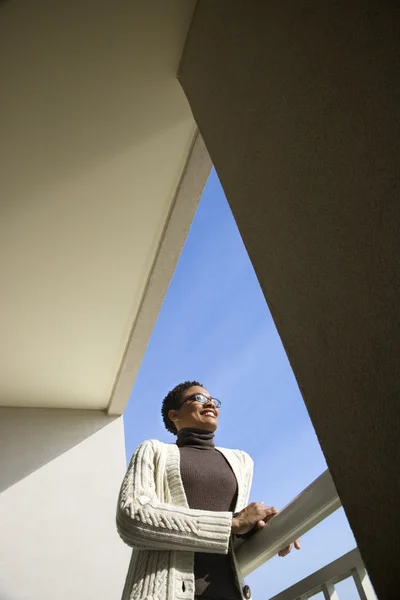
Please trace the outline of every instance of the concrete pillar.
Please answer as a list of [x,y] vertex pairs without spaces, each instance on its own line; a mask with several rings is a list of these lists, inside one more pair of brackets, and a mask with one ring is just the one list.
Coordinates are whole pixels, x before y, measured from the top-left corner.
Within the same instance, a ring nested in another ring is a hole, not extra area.
[[216,168],[282,339],[362,555],[379,598],[399,598],[400,485],[399,332],[399,256],[400,234],[399,171],[399,19],[394,1],[355,2],[319,0],[295,3],[288,0],[241,2],[237,0],[199,0],[178,75]]

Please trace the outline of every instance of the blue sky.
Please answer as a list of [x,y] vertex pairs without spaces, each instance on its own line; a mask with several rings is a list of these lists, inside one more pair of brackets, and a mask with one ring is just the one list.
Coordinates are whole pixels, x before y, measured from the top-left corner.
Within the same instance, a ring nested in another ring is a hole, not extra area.
[[[221,446],[243,449],[251,455],[256,463],[251,499],[282,508],[327,468],[325,461],[285,352],[214,169],[208,181],[186,243],[149,343],[124,416],[127,459],[142,440],[154,438],[173,443],[175,438],[164,429],[160,414],[161,402],[168,391],[181,381],[197,379],[216,397],[222,401],[216,443]],[[302,550],[283,559],[274,558],[247,578],[255,600],[265,600],[355,547],[355,542],[343,511],[339,510],[302,538]],[[340,600],[352,600],[357,597],[352,582],[344,582],[340,589]]]

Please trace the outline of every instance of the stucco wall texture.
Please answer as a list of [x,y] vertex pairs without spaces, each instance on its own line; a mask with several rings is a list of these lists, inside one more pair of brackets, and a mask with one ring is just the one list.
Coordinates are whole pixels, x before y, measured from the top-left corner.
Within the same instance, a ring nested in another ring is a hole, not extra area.
[[6,600],[87,600],[92,597],[101,600],[120,600],[130,552],[119,538],[114,524],[118,491],[126,466],[122,418],[108,418],[102,412],[74,410],[0,408],[0,455],[2,459],[0,480],[0,598]]
[[399,370],[400,342],[399,319],[399,240],[400,226],[399,179],[399,21],[395,3],[314,0],[298,3],[282,0],[252,2],[199,0],[178,74],[222,184],[286,350],[364,560],[379,598],[399,598],[398,566],[400,533]]

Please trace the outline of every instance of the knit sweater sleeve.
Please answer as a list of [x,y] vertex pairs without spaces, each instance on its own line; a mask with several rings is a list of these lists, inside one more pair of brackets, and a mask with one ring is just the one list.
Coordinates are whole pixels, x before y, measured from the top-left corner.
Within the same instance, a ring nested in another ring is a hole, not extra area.
[[130,546],[142,549],[169,550],[185,550],[189,551],[227,554],[231,535],[232,512],[219,512],[191,509],[184,506],[178,506],[162,502],[158,499],[156,480],[159,476],[157,469],[158,458],[153,441],[147,441],[142,443],[134,453],[121,487],[117,509],[117,528],[120,536]]
[[[245,475],[244,484],[246,492],[243,505],[237,507],[238,512],[247,506],[249,502],[249,499],[253,477],[254,467],[254,463],[252,458],[245,452],[241,451],[242,469]],[[234,535],[232,539],[233,548],[235,552],[237,551],[254,532],[249,532],[249,534],[244,536],[238,536]]]

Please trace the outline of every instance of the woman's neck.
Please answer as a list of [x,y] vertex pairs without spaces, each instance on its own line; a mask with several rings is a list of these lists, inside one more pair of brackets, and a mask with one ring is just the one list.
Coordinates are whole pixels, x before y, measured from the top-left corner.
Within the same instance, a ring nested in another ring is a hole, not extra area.
[[201,449],[214,449],[215,447],[213,439],[214,437],[214,432],[193,428],[182,428],[178,433],[176,443],[179,447],[183,447],[188,446]]

